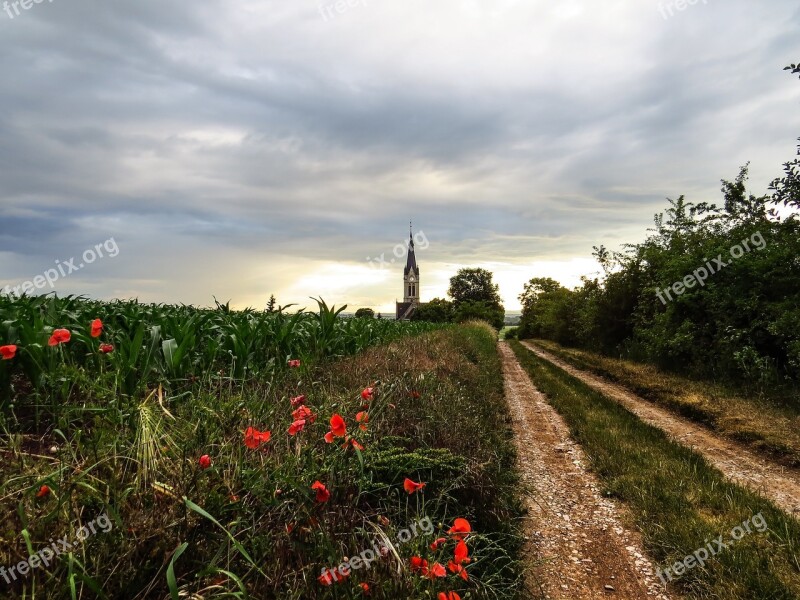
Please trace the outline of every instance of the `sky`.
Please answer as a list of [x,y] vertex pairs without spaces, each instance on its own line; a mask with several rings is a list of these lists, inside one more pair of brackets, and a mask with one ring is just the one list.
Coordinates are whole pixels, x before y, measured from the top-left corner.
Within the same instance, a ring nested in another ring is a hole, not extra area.
[[594,244],[615,248],[644,238],[655,214],[683,193],[689,201],[720,201],[720,179],[732,179],[749,160],[752,192],[761,194],[795,154],[800,127],[800,83],[781,69],[800,60],[800,5],[794,0],[664,0],[523,0],[293,0],[168,2],[145,0],[28,0],[5,3],[0,17],[0,289],[30,281],[35,291],[201,305],[230,300],[233,307],[263,307],[272,293],[280,304],[314,305],[310,297],[393,313],[395,299],[402,299],[402,269],[409,222],[413,219],[423,300],[445,296],[449,278],[462,266],[491,269],[508,310],[515,310],[525,281],[549,275],[570,287],[600,270],[591,257]]

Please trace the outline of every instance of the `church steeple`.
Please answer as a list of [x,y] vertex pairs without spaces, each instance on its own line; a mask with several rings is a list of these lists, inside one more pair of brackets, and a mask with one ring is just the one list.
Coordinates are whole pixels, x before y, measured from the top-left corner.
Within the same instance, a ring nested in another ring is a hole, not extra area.
[[411,221],[410,223],[409,240],[408,245],[407,262],[404,271],[404,302],[419,303],[419,270],[416,261],[414,246],[413,231]]

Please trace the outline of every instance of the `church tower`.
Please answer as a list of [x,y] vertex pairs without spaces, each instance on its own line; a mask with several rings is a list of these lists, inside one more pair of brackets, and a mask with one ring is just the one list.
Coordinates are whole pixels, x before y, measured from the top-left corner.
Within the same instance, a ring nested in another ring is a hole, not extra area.
[[409,240],[406,266],[404,270],[404,302],[419,303],[419,269],[416,262],[414,246],[413,234],[410,226],[410,235]]
[[420,275],[419,268],[416,261],[413,235],[413,231],[410,224],[410,229],[406,265],[403,274],[403,283],[404,287],[403,296],[403,302],[396,302],[396,319],[401,320],[406,320],[410,319],[420,302]]

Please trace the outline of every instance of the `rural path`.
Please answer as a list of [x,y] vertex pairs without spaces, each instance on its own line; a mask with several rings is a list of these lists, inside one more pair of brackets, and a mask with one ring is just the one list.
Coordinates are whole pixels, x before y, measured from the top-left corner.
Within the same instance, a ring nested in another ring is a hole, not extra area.
[[527,578],[531,594],[549,599],[591,600],[602,598],[668,600],[650,560],[645,557],[639,535],[623,525],[623,508],[601,495],[598,480],[585,468],[586,460],[581,448],[571,439],[567,425],[536,388],[507,343],[501,341],[499,346],[503,362],[506,398],[511,410],[520,471],[527,489],[526,500],[528,514],[524,524],[527,540],[526,555],[530,557],[532,577]]
[[603,378],[575,367],[529,342],[522,344],[539,357],[557,366],[594,389],[615,400],[643,421],[664,431],[670,438],[702,455],[729,479],[750,489],[773,502],[789,514],[800,517],[800,472],[790,469],[754,453],[736,442],[726,439],[695,423],[657,406],[626,389]]

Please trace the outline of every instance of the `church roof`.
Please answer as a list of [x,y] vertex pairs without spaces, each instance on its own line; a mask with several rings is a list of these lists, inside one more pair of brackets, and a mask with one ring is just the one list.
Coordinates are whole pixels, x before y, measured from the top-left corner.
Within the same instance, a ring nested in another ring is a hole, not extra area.
[[412,270],[415,274],[419,275],[419,269],[416,262],[415,256],[413,236],[410,231],[409,248],[408,246],[407,262],[406,266],[404,270],[404,275],[408,275],[409,271]]

